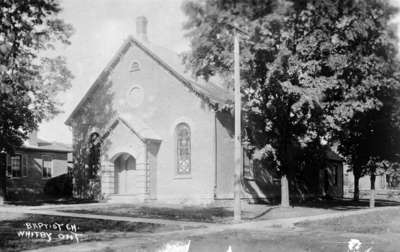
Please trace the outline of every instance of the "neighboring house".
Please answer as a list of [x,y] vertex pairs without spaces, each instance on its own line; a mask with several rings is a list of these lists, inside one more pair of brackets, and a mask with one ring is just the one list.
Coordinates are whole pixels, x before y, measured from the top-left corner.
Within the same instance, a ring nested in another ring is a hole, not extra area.
[[344,188],[343,175],[344,171],[343,167],[344,163],[344,159],[335,152],[330,148],[326,150],[326,155],[328,162],[327,168],[320,170],[320,182],[324,185],[320,187],[323,188],[322,195],[326,196],[326,195],[339,198],[343,197],[344,193]]
[[53,196],[63,196],[58,194],[63,193],[54,190],[64,190],[58,185],[50,184],[62,176],[67,176],[69,164],[67,160],[72,159],[72,151],[70,147],[64,144],[44,141],[37,138],[37,133],[33,132],[30,137],[21,147],[16,150],[14,155],[6,155],[6,200],[31,200],[44,199]]
[[[232,93],[215,84],[218,80],[206,81],[194,78],[186,72],[181,60],[176,54],[166,49],[152,45],[147,40],[147,20],[140,16],[137,20],[137,38],[129,37],[109,63],[68,118],[66,124],[72,127],[74,156],[75,161],[79,159],[90,141],[100,136],[101,142],[101,194],[111,202],[134,202],[152,200],[180,203],[209,203],[214,201],[233,198],[234,140],[233,142],[234,129],[233,116],[227,112],[218,112],[220,108],[233,101]],[[279,180],[273,179],[271,174],[266,174],[266,181],[258,181],[252,174],[257,173],[250,161],[245,158],[243,198],[265,199],[271,188],[279,187]],[[266,186],[260,186],[261,182]]]
[[[378,174],[375,179],[375,183],[376,197],[381,199],[398,200],[400,199],[400,177],[396,174],[387,174],[383,172],[382,174]],[[347,197],[353,197],[354,189],[354,177],[352,171],[350,171],[348,166],[345,166],[344,173],[344,195]],[[360,178],[359,182],[360,198],[370,198],[370,191],[371,185],[370,181],[370,177],[371,176],[367,175]]]

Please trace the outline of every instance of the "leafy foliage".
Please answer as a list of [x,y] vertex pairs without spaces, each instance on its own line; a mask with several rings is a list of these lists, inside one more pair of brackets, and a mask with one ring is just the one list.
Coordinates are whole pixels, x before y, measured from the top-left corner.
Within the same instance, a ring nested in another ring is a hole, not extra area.
[[[97,87],[96,91],[92,94],[92,98],[85,105],[80,108],[81,111],[71,124],[74,129],[73,133],[73,144],[74,155],[73,176],[74,180],[73,185],[74,190],[73,193],[75,198],[88,199],[102,199],[104,195],[101,192],[101,177],[100,170],[105,171],[109,169],[110,164],[105,160],[100,160],[100,153],[107,153],[111,143],[109,138],[107,138],[113,128],[117,125],[115,121],[110,126],[110,122],[116,119],[117,113],[111,103],[115,100],[114,91],[112,90],[113,82],[104,80],[102,84]],[[111,159],[113,157],[107,157]]]
[[345,156],[351,166],[355,179],[355,191],[354,198],[358,200],[358,179],[365,174],[371,175],[372,189],[375,176],[381,171],[387,169],[398,161],[400,142],[399,134],[400,134],[399,122],[395,115],[399,112],[399,93],[400,89],[399,74],[399,62],[397,56],[397,39],[394,27],[390,26],[390,20],[397,11],[386,2],[386,1],[361,1],[360,2],[348,1],[339,10],[336,15],[337,21],[332,24],[330,55],[327,62],[327,67],[333,74],[334,80],[325,90],[325,101],[326,114],[332,130],[331,137],[339,143],[338,149],[341,154]]
[[[235,24],[249,34],[241,40],[241,67],[245,136],[244,140],[254,158],[272,161],[279,173],[293,179],[299,156],[308,145],[323,149],[320,145],[320,139],[324,134],[323,113],[318,97],[323,82],[314,80],[310,75],[316,71],[317,62],[306,57],[306,50],[310,50],[308,42],[301,48],[294,46],[305,40],[305,34],[299,31],[299,10],[292,4],[280,1],[264,1],[259,4],[246,1],[239,1],[233,2],[208,0],[203,4],[190,2],[185,5],[184,9],[190,18],[185,27],[190,30],[187,35],[192,39],[192,52],[187,55],[186,62],[194,69],[194,73],[206,77],[216,73],[226,76],[232,75],[233,64],[232,55],[232,30],[228,24]],[[228,76],[227,81],[229,86],[230,79]]]
[[0,4],[0,104],[0,149],[5,149],[12,152],[14,148],[20,145],[30,131],[37,128],[38,124],[44,119],[48,119],[59,112],[59,104],[56,100],[56,96],[59,92],[64,91],[71,86],[72,73],[67,69],[65,58],[60,56],[51,56],[50,50],[61,44],[69,44],[69,38],[73,32],[72,26],[64,22],[56,16],[62,10],[57,0],[24,0],[20,1],[14,0],[2,0]]
[[186,55],[185,61],[194,74],[207,78],[220,73],[229,88],[233,70],[232,23],[248,34],[241,39],[241,59],[242,91],[244,102],[245,139],[257,158],[273,160],[281,174],[290,176],[305,150],[322,165],[321,156],[322,151],[321,140],[328,140],[339,143],[339,152],[345,156],[353,168],[367,169],[373,160],[380,161],[394,157],[398,149],[398,118],[398,101],[395,97],[399,93],[398,66],[395,30],[388,23],[397,10],[386,1],[375,0],[359,1],[353,0],[251,1],[238,1],[206,0],[201,2],[189,1],[184,4],[183,8],[188,18],[186,25],[187,35],[191,40],[192,51]]

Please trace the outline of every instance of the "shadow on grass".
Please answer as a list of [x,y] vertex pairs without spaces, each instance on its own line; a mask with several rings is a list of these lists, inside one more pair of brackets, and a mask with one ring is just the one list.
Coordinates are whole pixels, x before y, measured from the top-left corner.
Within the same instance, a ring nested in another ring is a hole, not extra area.
[[[294,206],[314,208],[328,209],[341,211],[361,209],[369,207],[369,199],[361,199],[357,202],[350,199],[333,199],[319,200],[315,199],[317,200],[312,200],[304,202],[299,203],[295,203]],[[387,200],[383,200],[379,199],[380,200],[376,200],[375,205],[376,207],[395,206],[400,206],[400,202]]]
[[273,206],[275,207],[271,207],[269,208],[265,211],[261,213],[256,216],[248,218],[246,219],[251,220],[255,220],[260,218],[271,212],[273,210],[277,208],[279,208],[279,206]]
[[[106,205],[94,208],[90,207],[86,207],[83,209],[60,209],[59,211],[87,214],[93,214],[113,216],[118,216],[142,218],[148,218],[198,222],[213,223],[229,223],[233,217],[233,211],[231,206],[219,207],[200,207],[195,206],[185,207],[171,207],[149,206],[143,206],[131,204],[121,204],[117,205]],[[349,199],[333,199],[329,200],[312,200],[294,203],[291,208],[287,208],[280,210],[280,205],[262,204],[254,204],[253,206],[243,210],[242,215],[244,220],[258,220],[276,218],[285,218],[309,215],[323,213],[327,210],[345,211],[369,208],[369,204],[368,200],[362,200],[355,202]],[[395,206],[400,205],[399,202],[384,200],[376,200],[376,207],[391,206]]]
[[233,217],[233,211],[227,209],[223,207],[184,207],[180,208],[160,207],[154,207],[140,206],[127,204],[125,205],[114,205],[106,207],[93,209],[94,208],[71,210],[62,210],[60,211],[88,214],[96,214],[114,216],[120,216],[133,217],[146,218],[163,219],[185,221],[192,221],[213,223],[214,222],[219,222],[226,218],[230,218]]
[[83,199],[65,198],[62,198],[58,199],[46,199],[42,200],[26,201],[6,201],[5,203],[10,205],[25,206],[38,206],[48,204],[79,204],[94,203],[98,203],[98,201]]

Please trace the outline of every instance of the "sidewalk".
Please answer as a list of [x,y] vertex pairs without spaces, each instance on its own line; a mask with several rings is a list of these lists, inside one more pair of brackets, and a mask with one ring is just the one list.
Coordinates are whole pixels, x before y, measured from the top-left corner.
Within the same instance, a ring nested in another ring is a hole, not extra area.
[[283,229],[292,229],[296,223],[307,221],[311,221],[342,217],[362,214],[379,211],[384,211],[392,209],[396,209],[400,210],[400,206],[394,206],[392,207],[384,207],[333,213],[310,216],[302,217],[288,218],[269,220],[254,221],[234,224],[223,224],[205,225],[204,228],[197,229],[173,231],[151,234],[138,234],[137,236],[130,238],[120,238],[109,241],[102,241],[72,244],[54,247],[43,248],[35,251],[49,252],[57,250],[58,252],[81,251],[131,251],[130,248],[143,244],[154,242],[155,237],[158,241],[168,239],[180,240],[185,239],[185,237],[216,233],[219,232],[231,230],[236,230],[274,232],[278,232]]

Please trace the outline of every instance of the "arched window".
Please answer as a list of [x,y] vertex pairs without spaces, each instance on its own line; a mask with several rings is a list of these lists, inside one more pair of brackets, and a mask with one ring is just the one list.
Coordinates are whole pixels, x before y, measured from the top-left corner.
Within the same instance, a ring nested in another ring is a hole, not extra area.
[[176,130],[177,162],[177,174],[180,175],[190,174],[191,170],[191,135],[189,126],[185,123],[181,123],[177,125]]

